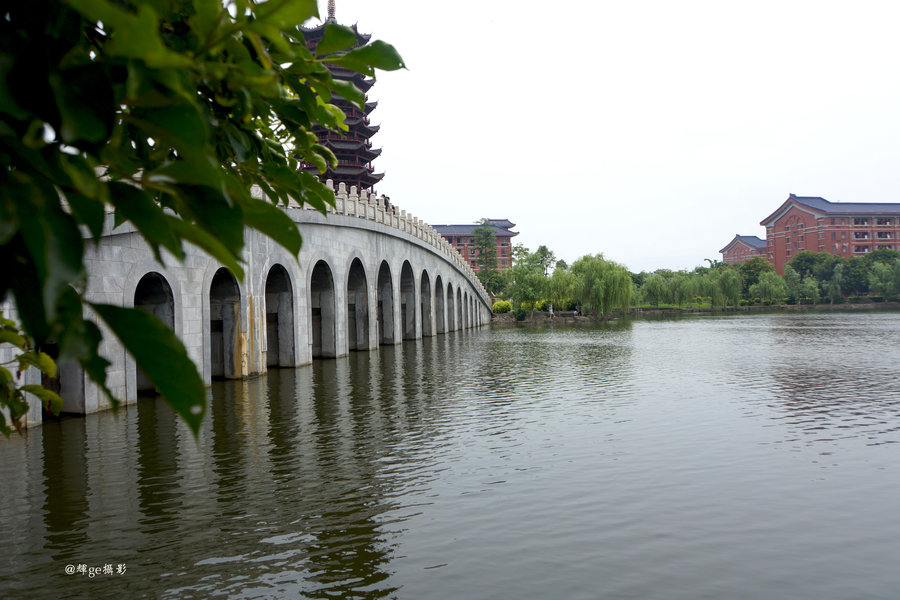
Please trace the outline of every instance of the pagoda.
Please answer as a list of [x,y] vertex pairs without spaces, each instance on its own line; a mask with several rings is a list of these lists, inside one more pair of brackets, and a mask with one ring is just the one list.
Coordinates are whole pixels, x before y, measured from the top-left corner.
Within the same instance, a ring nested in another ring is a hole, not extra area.
[[[378,103],[366,101],[364,112],[338,95],[333,95],[331,103],[341,109],[346,116],[345,122],[349,130],[343,134],[316,126],[313,130],[321,143],[332,151],[338,160],[337,168],[328,167],[325,173],[319,173],[313,165],[305,164],[304,169],[315,173],[323,181],[330,179],[336,184],[345,183],[348,187],[356,186],[359,191],[367,190],[374,193],[373,186],[384,177],[383,173],[379,174],[373,173],[372,160],[380,155],[381,149],[373,149],[370,139],[381,127],[369,123],[369,115]],[[365,94],[374,83],[373,79],[347,69],[333,65],[327,65],[333,78],[351,82]],[[326,24],[335,23],[335,0],[328,0],[328,16],[325,22],[315,27],[302,29],[308,48],[313,51],[323,36]],[[366,44],[372,36],[359,33],[356,24],[350,27],[356,35],[357,41],[355,48]]]

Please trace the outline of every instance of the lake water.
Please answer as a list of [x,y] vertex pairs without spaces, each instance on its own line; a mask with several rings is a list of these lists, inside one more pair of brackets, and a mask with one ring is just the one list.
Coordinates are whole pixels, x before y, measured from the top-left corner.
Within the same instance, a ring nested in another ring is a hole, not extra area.
[[[837,313],[744,315],[629,322],[612,326],[460,332],[291,370],[278,370],[252,381],[216,383],[211,390],[211,407],[198,440],[163,405],[152,398],[126,410],[54,422],[0,442],[0,598],[400,598],[404,599],[561,598],[898,598],[900,588],[900,313]],[[76,572],[81,564],[96,574]]]

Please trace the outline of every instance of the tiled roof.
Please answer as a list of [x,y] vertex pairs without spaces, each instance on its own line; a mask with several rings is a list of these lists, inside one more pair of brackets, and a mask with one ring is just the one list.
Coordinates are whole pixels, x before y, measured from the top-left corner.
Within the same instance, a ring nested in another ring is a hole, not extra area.
[[[437,232],[443,236],[473,236],[475,228],[483,226],[479,224],[454,224],[450,225],[431,225]],[[494,230],[495,237],[511,237],[519,234],[517,232],[513,232],[508,229],[494,225],[489,226]]]
[[718,252],[724,253],[737,243],[742,242],[753,248],[761,250],[766,249],[766,241],[756,236],[747,236],[738,234],[723,248]]
[[900,214],[900,203],[858,203],[854,202],[840,203],[831,202],[821,197],[807,197],[790,194],[788,199],[774,212],[764,219],[761,224],[766,225],[779,216],[787,209],[789,204],[794,203],[821,213],[832,214]]
[[766,241],[756,236],[737,235],[736,238],[744,242],[753,247],[761,249],[766,247]]
[[900,213],[900,203],[834,203],[819,197],[799,197],[793,196],[790,198],[808,207],[830,213],[852,214],[863,213]]

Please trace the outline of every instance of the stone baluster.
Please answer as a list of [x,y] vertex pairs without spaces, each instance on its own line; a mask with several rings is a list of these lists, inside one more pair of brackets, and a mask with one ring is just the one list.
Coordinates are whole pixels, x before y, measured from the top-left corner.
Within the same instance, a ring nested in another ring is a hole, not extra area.
[[366,196],[360,196],[359,200],[356,204],[356,216],[361,219],[365,219],[369,211],[369,198]]
[[376,200],[375,204],[376,206],[376,214],[375,221],[378,223],[385,223],[385,207],[383,202]]
[[359,194],[356,186],[351,186],[350,191],[344,203],[343,211],[339,211],[343,214],[348,214],[351,206],[355,206],[358,202]]
[[349,216],[355,216],[358,211],[358,207],[361,197],[366,197],[366,192],[364,191],[358,196],[351,196],[345,206],[345,214]]

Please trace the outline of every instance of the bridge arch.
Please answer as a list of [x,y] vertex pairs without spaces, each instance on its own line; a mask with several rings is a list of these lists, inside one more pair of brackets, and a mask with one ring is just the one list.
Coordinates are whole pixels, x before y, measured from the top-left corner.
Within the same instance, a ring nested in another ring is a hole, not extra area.
[[394,307],[393,284],[390,267],[386,261],[382,261],[379,268],[377,279],[377,319],[378,341],[379,345],[390,345],[394,344]]
[[456,330],[457,321],[456,317],[455,298],[455,294],[453,284],[448,280],[447,287],[447,331],[451,332]]
[[283,265],[276,263],[269,269],[265,285],[266,368],[294,366],[297,362],[295,346],[295,316],[293,287],[289,274]]
[[241,340],[242,323],[241,314],[241,292],[236,280],[227,268],[219,267],[213,276],[209,290],[209,352],[211,377],[224,378],[240,378],[243,373],[242,365]]
[[[133,301],[135,307],[154,315],[175,332],[175,298],[171,287],[165,277],[158,272],[152,271],[147,273],[139,280],[134,292]],[[137,393],[155,391],[155,387],[140,369],[136,369],[135,374],[136,389]]]
[[368,279],[362,262],[359,257],[354,257],[349,267],[347,279],[347,329],[348,351],[367,350],[369,346],[369,318]]
[[417,339],[416,316],[416,298],[415,279],[412,268],[409,261],[405,260],[401,266],[400,285],[400,319],[402,335],[402,340]]
[[325,260],[318,260],[312,270],[310,277],[309,289],[310,299],[310,334],[311,354],[312,358],[332,358],[336,356],[336,323],[335,312],[336,304],[334,279],[331,268]]
[[420,309],[422,328],[422,337],[430,337],[434,335],[434,317],[432,307],[432,300],[433,292],[429,275],[427,270],[423,269],[420,278]]
[[462,293],[461,286],[458,285],[456,289],[456,300],[455,307],[457,311],[456,320],[456,329],[460,330],[464,328],[463,317],[463,297]]
[[435,320],[435,329],[437,334],[444,334],[446,330],[445,299],[442,279],[440,275],[438,275],[435,280],[434,296],[435,300],[435,308],[434,312]]

